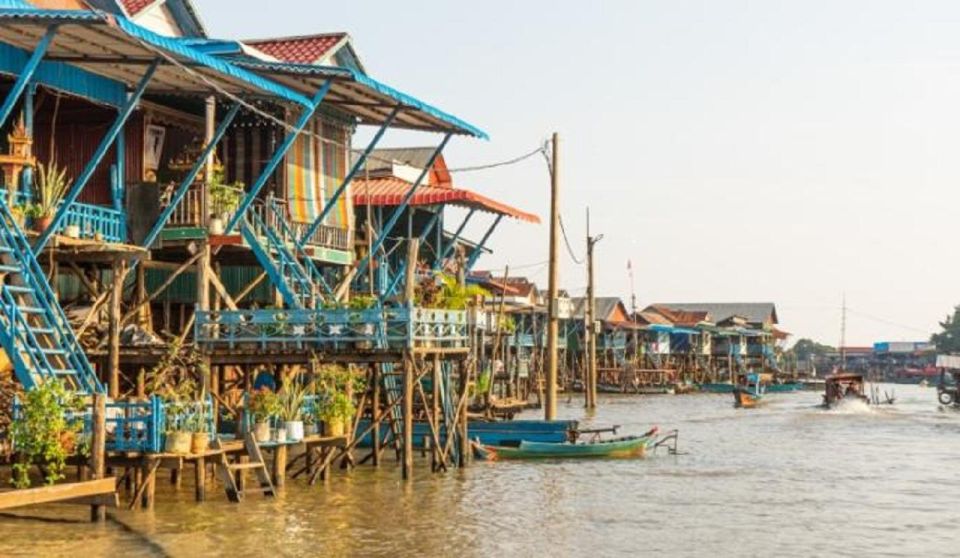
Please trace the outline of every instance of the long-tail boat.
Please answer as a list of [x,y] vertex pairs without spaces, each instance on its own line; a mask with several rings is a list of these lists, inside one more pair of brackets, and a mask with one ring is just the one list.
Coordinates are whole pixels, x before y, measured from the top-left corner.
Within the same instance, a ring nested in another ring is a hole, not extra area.
[[847,372],[839,372],[826,377],[824,400],[824,407],[829,408],[833,408],[847,401],[860,401],[870,404],[870,399],[865,393],[864,379],[862,374]]
[[765,386],[769,376],[768,374],[760,374],[752,373],[745,376],[746,385],[738,385],[734,390],[734,403],[736,408],[753,408],[760,404],[765,391]]
[[479,442],[473,442],[474,453],[478,459],[494,461],[499,460],[543,459],[556,458],[607,458],[643,457],[647,449],[656,443],[659,429],[656,426],[641,436],[626,436],[603,440],[583,442],[548,443],[541,442],[521,441],[515,445],[505,445],[497,446],[485,445]]

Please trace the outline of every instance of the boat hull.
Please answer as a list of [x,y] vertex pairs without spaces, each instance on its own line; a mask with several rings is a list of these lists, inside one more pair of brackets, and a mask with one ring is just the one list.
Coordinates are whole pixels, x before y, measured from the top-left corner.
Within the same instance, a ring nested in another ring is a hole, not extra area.
[[643,457],[648,449],[655,441],[655,431],[641,436],[635,436],[623,437],[601,442],[585,443],[547,443],[523,441],[517,447],[475,444],[475,453],[478,458],[492,461],[505,460],[522,460],[582,458],[628,458]]
[[734,390],[734,403],[736,408],[753,408],[757,406],[762,402],[762,395],[755,394],[742,390]]
[[[538,420],[515,420],[511,421],[469,421],[468,426],[468,435],[471,440],[479,439],[482,444],[497,446],[518,444],[522,440],[551,443],[561,443],[570,439],[570,432],[576,430],[578,425],[577,421],[563,420],[548,421]],[[431,436],[430,423],[422,422],[414,422],[413,429],[414,446],[419,448],[423,446],[423,441]],[[359,447],[372,447],[373,433],[369,433],[358,442]],[[387,440],[390,429],[385,423],[380,429],[381,441]],[[368,420],[361,420],[358,429],[358,433],[364,432],[370,424]],[[443,444],[446,439],[446,428],[441,426],[440,437]]]

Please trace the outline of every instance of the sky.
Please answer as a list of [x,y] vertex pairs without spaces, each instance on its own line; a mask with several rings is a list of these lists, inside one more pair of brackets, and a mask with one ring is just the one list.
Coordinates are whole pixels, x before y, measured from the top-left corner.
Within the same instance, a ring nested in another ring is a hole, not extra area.
[[[629,298],[635,292],[639,307],[654,302],[775,301],[783,329],[833,345],[840,343],[842,299],[847,297],[847,345],[867,345],[876,341],[925,340],[960,299],[956,247],[960,168],[960,3],[945,1],[726,1],[450,1],[312,2],[301,0],[195,0],[212,36],[241,39],[338,31],[349,32],[369,75],[485,129],[490,141],[456,137],[444,152],[452,168],[502,161],[538,148],[554,131],[560,134],[561,213],[577,259],[585,253],[585,212],[589,205],[593,233],[605,235],[597,247],[598,294]],[[542,157],[505,167],[455,175],[455,183],[541,215],[542,225],[504,221],[488,244],[495,251],[477,266],[526,275],[546,286],[550,181]],[[585,291],[585,269],[563,251],[560,283],[576,297]],[[390,131],[381,146],[437,145],[439,135]],[[493,217],[486,215],[472,219],[467,234],[479,238]],[[363,145],[372,132],[365,129],[355,139]],[[632,260],[633,288],[626,267]]]

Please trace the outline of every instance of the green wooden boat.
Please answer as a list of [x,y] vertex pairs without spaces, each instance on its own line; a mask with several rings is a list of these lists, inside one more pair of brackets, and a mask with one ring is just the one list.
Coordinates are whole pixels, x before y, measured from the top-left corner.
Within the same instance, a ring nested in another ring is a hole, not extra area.
[[488,446],[475,441],[473,445],[475,454],[478,459],[494,461],[503,460],[566,458],[590,458],[643,457],[647,449],[655,443],[658,429],[655,427],[641,436],[627,436],[598,441],[569,443],[553,443],[520,441],[517,445],[503,446]]

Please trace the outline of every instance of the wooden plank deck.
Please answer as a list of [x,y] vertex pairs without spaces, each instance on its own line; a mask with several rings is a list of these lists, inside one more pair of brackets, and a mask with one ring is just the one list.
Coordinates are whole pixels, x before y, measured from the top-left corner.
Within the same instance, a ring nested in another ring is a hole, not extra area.
[[91,498],[113,495],[112,502],[116,507],[116,478],[111,477],[102,479],[81,482],[69,483],[33,488],[0,492],[0,510],[49,503],[71,503],[89,505]]

